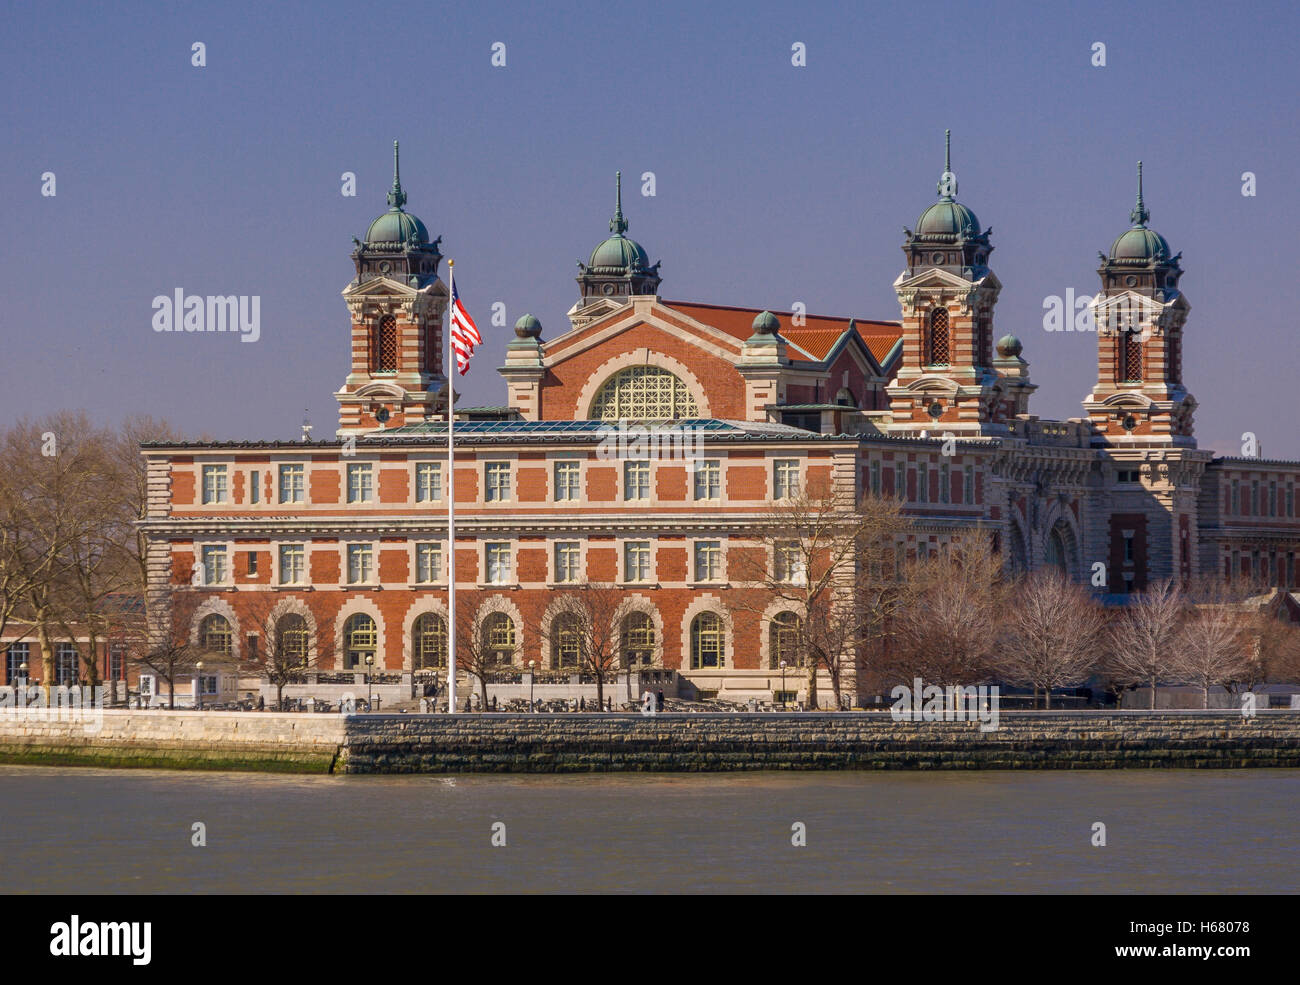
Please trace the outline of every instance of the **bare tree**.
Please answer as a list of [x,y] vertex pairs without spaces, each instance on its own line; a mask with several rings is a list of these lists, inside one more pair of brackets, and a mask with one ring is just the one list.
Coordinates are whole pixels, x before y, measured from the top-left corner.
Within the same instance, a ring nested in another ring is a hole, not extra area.
[[[275,592],[251,591],[241,592],[237,600],[237,611],[247,630],[257,630],[256,636],[249,632],[250,639],[241,661],[242,668],[263,678],[276,690],[275,709],[283,709],[283,690],[288,685],[301,682],[304,673],[311,668],[329,664],[337,650],[331,633],[311,630],[311,624],[302,612],[285,604],[287,599]],[[323,623],[312,612],[318,627]]]
[[[520,635],[521,629],[510,615],[488,607],[486,592],[474,591],[457,591],[456,648],[457,671],[478,679],[482,708],[487,708],[488,700],[487,687],[488,677],[493,673],[514,667],[520,651]],[[510,621],[508,626],[493,618],[499,615]]]
[[1247,672],[1250,659],[1245,629],[1246,615],[1239,609],[1225,605],[1203,605],[1193,607],[1187,612],[1179,629],[1174,657],[1171,663],[1172,673],[1183,682],[1196,685],[1202,692],[1202,708],[1208,708],[1211,688],[1239,679]]
[[1150,687],[1150,709],[1156,709],[1158,684],[1174,674],[1175,651],[1186,606],[1186,599],[1180,586],[1170,578],[1157,582],[1132,598],[1129,604],[1111,626],[1107,664],[1111,677],[1124,688]]
[[1045,693],[1045,707],[1050,708],[1052,689],[1080,685],[1089,677],[1103,657],[1106,623],[1086,589],[1070,580],[1063,572],[1049,569],[1029,574],[1012,587],[1004,618],[1000,654],[993,664],[999,674],[1012,683],[1033,686],[1036,706],[1038,691]]
[[157,607],[156,612],[164,613],[159,626],[152,626],[148,620],[142,620],[132,628],[128,646],[128,657],[135,663],[166,683],[169,691],[168,706],[174,710],[177,682],[181,677],[195,674],[197,662],[205,657],[204,649],[192,639],[193,621],[203,600],[202,595],[186,586],[169,586],[164,596],[150,598],[150,604]]
[[553,669],[570,666],[582,675],[593,677],[596,683],[598,706],[604,708],[606,682],[615,678],[622,663],[621,641],[623,621],[637,609],[625,592],[611,583],[579,583],[556,596],[546,610],[543,623],[535,627],[539,637],[547,634]]

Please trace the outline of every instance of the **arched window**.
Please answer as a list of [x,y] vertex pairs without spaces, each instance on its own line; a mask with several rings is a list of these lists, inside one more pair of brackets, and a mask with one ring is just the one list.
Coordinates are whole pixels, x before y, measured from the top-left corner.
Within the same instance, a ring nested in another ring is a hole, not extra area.
[[309,631],[307,622],[303,615],[296,613],[288,613],[279,618],[275,625],[276,639],[276,657],[285,666],[307,666],[309,650]]
[[392,315],[385,315],[380,320],[374,331],[372,350],[372,372],[395,372],[397,368],[398,338],[396,318]]
[[552,669],[577,668],[580,663],[582,648],[581,624],[578,616],[571,614],[562,614],[556,617],[552,630],[552,647],[551,657]]
[[1120,348],[1121,377],[1120,382],[1126,383],[1139,382],[1143,381],[1141,336],[1139,331],[1121,330],[1119,342]]
[[1069,553],[1065,531],[1059,522],[1050,532],[1047,540],[1045,552],[1045,560],[1047,564],[1056,567],[1062,572],[1068,572]]
[[691,669],[718,668],[723,666],[725,649],[725,631],[721,617],[714,612],[704,612],[697,616],[690,625]]
[[590,418],[600,420],[676,420],[696,418],[699,414],[698,408],[683,382],[671,372],[654,366],[637,366],[621,370],[604,383],[591,404]]
[[623,621],[621,628],[621,651],[623,666],[631,668],[651,665],[654,661],[656,642],[653,619],[648,613],[635,612],[628,615]]
[[423,613],[416,619],[412,629],[412,648],[413,670],[447,667],[448,658],[448,643],[446,622],[442,617],[434,613]]
[[949,317],[947,309],[943,307],[937,307],[930,313],[925,352],[925,364],[932,366],[947,366],[949,362]]
[[199,645],[203,651],[224,656],[231,656],[233,649],[233,633],[229,622],[224,616],[217,614],[210,614],[201,621],[199,629]]
[[488,615],[484,621],[482,630],[483,636],[484,655],[488,663],[507,665],[512,664],[516,648],[516,635],[514,622],[506,613],[496,612]]
[[770,669],[779,669],[782,660],[790,667],[802,666],[805,662],[800,645],[801,622],[794,612],[787,611],[777,614],[770,622],[769,633]]
[[377,644],[377,628],[373,618],[367,614],[359,613],[350,617],[344,625],[344,662],[343,669],[352,670],[365,667],[366,656],[374,657]]

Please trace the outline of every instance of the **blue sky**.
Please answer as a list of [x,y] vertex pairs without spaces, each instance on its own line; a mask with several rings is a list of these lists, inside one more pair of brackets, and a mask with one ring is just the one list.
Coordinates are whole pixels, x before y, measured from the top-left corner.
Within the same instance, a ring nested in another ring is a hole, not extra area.
[[[306,407],[320,434],[332,433],[348,355],[348,314],[339,294],[351,276],[350,243],[385,206],[394,137],[401,140],[407,202],[457,262],[458,285],[488,338],[464,384],[466,403],[502,403],[501,365],[510,330],[487,327],[490,304],[503,301],[510,322],[530,310],[554,337],[576,296],[576,265],[607,232],[615,172],[656,174],[654,198],[627,181],[629,231],[662,265],[664,298],[787,309],[799,300],[813,313],[896,319],[902,232],[935,197],[945,127],[951,127],[959,196],[993,231],[993,268],[1004,285],[995,330],[1021,335],[1037,391],[1030,408],[1044,417],[1076,416],[1095,375],[1095,336],[1044,332],[1044,297],[1095,291],[1097,256],[1129,223],[1136,159],[1144,160],[1151,222],[1182,254],[1190,303],[1184,379],[1199,401],[1197,436],[1203,446],[1236,453],[1244,430],[1257,434],[1265,456],[1300,457],[1296,412],[1297,106],[1292,50],[1300,15],[1284,3],[1060,6],[1039,3],[862,5],[822,4],[329,4],[8,4],[0,18],[3,133],[5,348],[5,417],[80,406],[107,423],[133,412],[166,417],[184,432],[222,438],[295,437]],[[182,288],[189,293],[260,295],[263,338],[253,345],[227,335],[160,335],[150,329],[152,298]],[[357,197],[340,195],[342,172],[357,173]],[[807,45],[807,67],[791,66],[792,43]],[[40,195],[43,172],[56,173],[57,196]],[[1106,67],[1090,65],[1093,42],[1106,43]],[[206,67],[191,66],[193,42],[206,44]],[[491,66],[493,43],[506,44],[506,67]],[[1241,195],[1244,171],[1256,174],[1257,195]]]

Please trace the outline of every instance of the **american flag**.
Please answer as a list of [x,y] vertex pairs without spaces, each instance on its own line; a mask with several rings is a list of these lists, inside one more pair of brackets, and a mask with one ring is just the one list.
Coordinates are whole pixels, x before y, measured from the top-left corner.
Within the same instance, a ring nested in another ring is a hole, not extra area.
[[468,370],[469,362],[474,350],[474,346],[482,343],[482,338],[474,322],[460,301],[458,290],[453,281],[452,286],[451,311],[451,341],[456,360],[458,373],[463,376]]

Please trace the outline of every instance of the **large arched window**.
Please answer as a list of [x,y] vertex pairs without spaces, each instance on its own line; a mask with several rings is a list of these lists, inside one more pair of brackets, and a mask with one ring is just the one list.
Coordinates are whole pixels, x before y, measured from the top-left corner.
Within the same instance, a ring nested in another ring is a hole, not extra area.
[[698,417],[700,411],[683,382],[671,372],[654,366],[637,366],[620,370],[601,387],[591,405],[590,418],[601,420],[678,420]]
[[219,614],[210,614],[201,621],[199,629],[199,645],[205,652],[227,656],[231,656],[233,651],[233,635],[229,621],[223,616]]
[[367,614],[359,613],[350,617],[344,625],[344,669],[351,670],[365,667],[366,656],[374,657],[377,644],[377,629],[374,619]]
[[621,652],[622,662],[625,667],[633,668],[651,665],[654,661],[656,642],[653,619],[648,613],[635,612],[628,615],[623,621],[621,628]]
[[309,631],[307,621],[303,615],[296,613],[282,615],[275,625],[276,639],[276,657],[281,664],[287,666],[306,666],[308,661],[309,641]]
[[1048,565],[1056,567],[1062,572],[1068,572],[1069,552],[1066,529],[1063,523],[1058,522],[1049,533],[1045,548],[1045,560]]
[[717,613],[705,612],[697,616],[690,625],[691,669],[718,668],[723,667],[725,648],[725,631],[722,619]]
[[413,669],[417,670],[446,667],[448,658],[448,643],[446,622],[442,617],[434,613],[423,613],[416,619],[412,629],[412,647]]
[[397,322],[393,315],[385,315],[380,320],[373,333],[372,357],[372,372],[395,372],[397,368],[398,344]]
[[516,650],[516,634],[514,622],[506,613],[496,612],[488,615],[485,619],[482,626],[484,655],[488,663],[507,665],[512,664]]
[[778,614],[771,619],[769,630],[770,669],[779,669],[783,660],[790,667],[801,666],[805,663],[800,645],[801,622],[794,612],[787,611]]
[[582,649],[582,635],[580,618],[574,614],[561,614],[555,618],[552,628],[552,638],[551,657],[552,669],[579,668]]
[[925,364],[932,366],[947,366],[949,362],[949,317],[947,309],[943,307],[937,307],[930,313],[925,350]]

